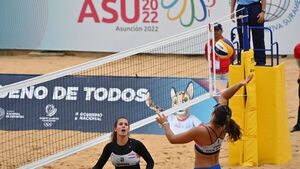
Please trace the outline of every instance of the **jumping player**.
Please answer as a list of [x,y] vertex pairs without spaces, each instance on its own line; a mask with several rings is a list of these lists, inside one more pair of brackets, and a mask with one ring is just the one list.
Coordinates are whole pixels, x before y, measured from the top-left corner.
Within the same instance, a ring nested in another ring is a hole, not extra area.
[[170,143],[175,144],[182,144],[187,143],[193,141],[195,142],[195,169],[220,169],[221,167],[219,163],[219,152],[226,133],[228,133],[229,141],[238,141],[241,137],[241,133],[240,128],[232,118],[231,120],[232,114],[231,109],[227,105],[228,101],[241,87],[245,86],[250,82],[254,75],[250,75],[246,80],[240,82],[233,86],[226,89],[221,95],[218,104],[214,108],[210,122],[191,129],[185,132],[175,135],[170,128],[169,124],[166,117],[162,114],[158,113],[157,122],[162,125],[165,131],[165,134]]

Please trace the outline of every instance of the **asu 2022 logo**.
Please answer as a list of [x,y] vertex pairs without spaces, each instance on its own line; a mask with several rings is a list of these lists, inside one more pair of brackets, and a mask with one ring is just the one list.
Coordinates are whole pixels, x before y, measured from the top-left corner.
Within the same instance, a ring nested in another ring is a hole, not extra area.
[[142,23],[158,23],[158,11],[159,0],[129,0],[131,1],[125,0],[103,0],[99,3],[94,3],[97,1],[89,0],[85,0],[81,9],[80,14],[78,19],[78,23],[82,23],[87,19],[92,19],[96,23],[113,23],[118,22],[121,20],[126,23],[130,24],[135,23],[142,21]]
[[[214,6],[217,0],[129,0],[101,0],[103,1],[95,0],[84,0],[77,22],[82,23],[87,21],[91,21],[95,23],[110,24],[118,22],[122,22],[130,24],[136,23],[151,24],[158,24],[160,20],[159,14],[166,17],[168,20],[175,21],[179,22],[182,26],[186,27],[190,27],[194,22],[201,22],[205,20],[208,16],[208,9]],[[160,14],[159,11],[160,6],[161,7]]]

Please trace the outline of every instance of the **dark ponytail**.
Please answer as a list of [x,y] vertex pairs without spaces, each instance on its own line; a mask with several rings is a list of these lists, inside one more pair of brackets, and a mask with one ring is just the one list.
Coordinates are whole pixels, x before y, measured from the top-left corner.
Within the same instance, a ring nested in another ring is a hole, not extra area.
[[239,125],[235,123],[235,121],[230,118],[229,121],[228,125],[226,126],[229,140],[234,142],[235,141],[239,140],[241,137],[241,130]]
[[231,119],[232,113],[230,107],[227,105],[222,105],[218,104],[215,108],[214,111],[215,117],[213,120],[214,124],[221,126],[225,126],[226,130],[228,134],[228,137],[230,141],[236,141],[240,139],[241,137],[241,130],[238,124],[236,124],[234,120]]

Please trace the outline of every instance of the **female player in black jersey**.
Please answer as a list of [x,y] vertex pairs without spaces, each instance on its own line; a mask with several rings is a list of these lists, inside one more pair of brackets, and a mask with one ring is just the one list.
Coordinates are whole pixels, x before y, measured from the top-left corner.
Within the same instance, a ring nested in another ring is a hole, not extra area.
[[92,169],[102,169],[110,156],[112,163],[116,169],[140,169],[140,156],[147,162],[146,169],[153,169],[154,165],[154,162],[150,154],[144,145],[144,144],[137,140],[129,138],[129,123],[127,117],[120,117],[115,121],[112,136],[112,141],[105,146],[101,155],[98,161]]
[[226,89],[221,95],[218,103],[215,107],[212,113],[212,117],[209,123],[204,125],[200,125],[185,132],[175,135],[170,128],[166,117],[162,114],[158,113],[157,122],[161,124],[165,130],[165,134],[170,143],[175,144],[187,143],[193,141],[195,142],[195,169],[221,169],[219,162],[219,153],[221,145],[226,133],[228,133],[228,136],[231,141],[238,141],[241,137],[241,133],[240,128],[231,117],[232,113],[231,110],[227,104],[228,100],[243,86],[245,86],[250,82],[254,75],[250,75],[246,80],[240,82],[233,86]]

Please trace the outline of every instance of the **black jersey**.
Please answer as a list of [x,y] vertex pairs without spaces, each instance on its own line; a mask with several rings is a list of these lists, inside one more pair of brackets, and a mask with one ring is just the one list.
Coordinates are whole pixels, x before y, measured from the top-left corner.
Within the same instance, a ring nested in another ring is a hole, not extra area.
[[93,169],[102,169],[110,156],[111,158],[112,164],[114,165],[116,169],[140,169],[140,157],[141,157],[145,160],[147,164],[146,169],[153,169],[154,163],[154,162],[150,154],[144,145],[140,141],[133,139],[129,138],[128,142],[123,146],[119,146],[116,142],[111,142],[106,145],[103,150],[102,154]]

